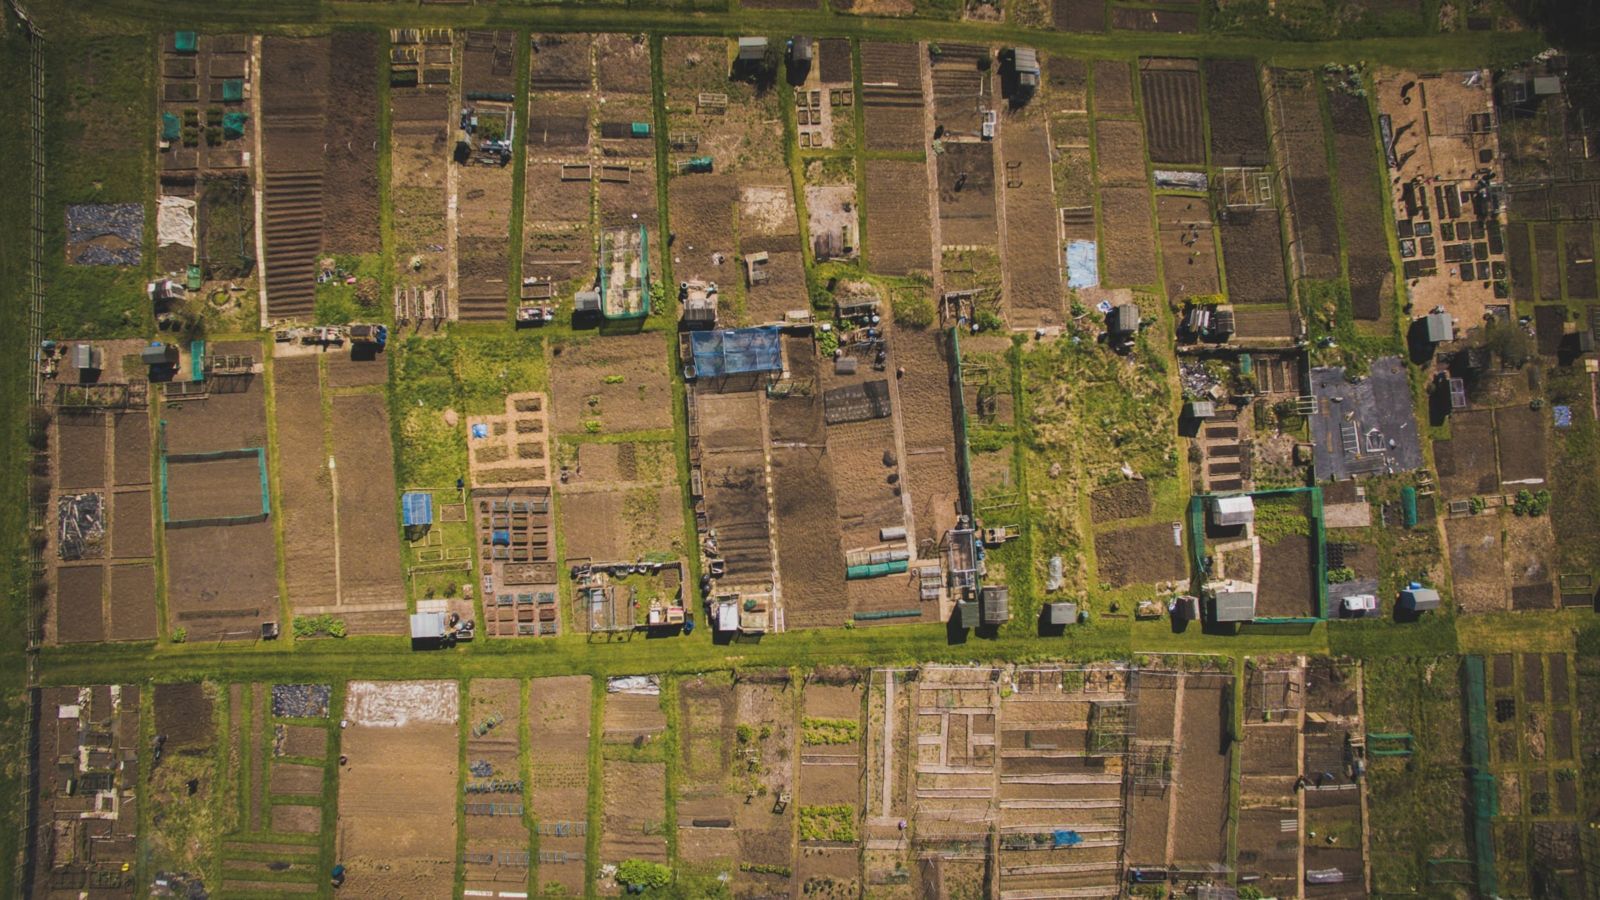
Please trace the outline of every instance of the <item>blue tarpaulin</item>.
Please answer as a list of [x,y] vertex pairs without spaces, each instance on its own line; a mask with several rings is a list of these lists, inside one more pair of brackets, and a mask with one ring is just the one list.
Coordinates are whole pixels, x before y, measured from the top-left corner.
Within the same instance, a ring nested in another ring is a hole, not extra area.
[[1082,842],[1082,838],[1080,834],[1074,830],[1055,830],[1053,837],[1054,847],[1070,847],[1078,845]]
[[1069,283],[1069,287],[1076,289],[1095,287],[1099,285],[1097,263],[1097,245],[1095,241],[1081,240],[1073,240],[1068,242],[1066,254]]
[[406,527],[433,525],[433,499],[431,494],[423,492],[406,492],[402,498],[403,524]]
[[776,326],[692,332],[690,336],[691,350],[696,377],[705,377],[782,371],[781,333]]
[[471,436],[475,439],[484,439],[488,437],[488,429],[487,425],[481,424],[473,424],[470,429]]
[[1560,428],[1566,428],[1571,426],[1572,422],[1572,412],[1570,406],[1562,405],[1553,405],[1554,426]]

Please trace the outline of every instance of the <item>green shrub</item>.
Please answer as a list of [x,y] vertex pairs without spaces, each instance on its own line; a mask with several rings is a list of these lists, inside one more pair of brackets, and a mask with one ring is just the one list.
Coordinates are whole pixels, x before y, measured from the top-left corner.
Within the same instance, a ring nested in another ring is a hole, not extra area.
[[1348,567],[1336,567],[1328,569],[1326,577],[1329,584],[1340,584],[1349,582],[1355,580],[1356,574],[1352,568]]
[[1517,492],[1513,506],[1514,515],[1535,517],[1542,516],[1548,509],[1552,499],[1549,490],[1541,490],[1535,493],[1523,488]]
[[921,328],[933,324],[935,316],[934,303],[920,291],[897,291],[892,300],[892,313],[896,324]]
[[618,865],[615,880],[621,885],[646,889],[665,887],[671,883],[672,874],[671,869],[664,865],[644,860],[628,859]]
[[851,744],[859,738],[860,728],[859,722],[851,719],[812,717],[803,717],[802,722],[802,741],[805,746]]

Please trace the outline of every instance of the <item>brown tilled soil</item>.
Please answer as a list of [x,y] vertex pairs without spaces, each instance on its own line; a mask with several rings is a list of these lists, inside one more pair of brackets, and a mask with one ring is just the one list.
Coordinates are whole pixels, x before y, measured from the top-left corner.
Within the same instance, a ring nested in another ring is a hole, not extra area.
[[1148,483],[1142,480],[1124,482],[1094,491],[1091,497],[1092,522],[1098,524],[1120,519],[1135,518],[1148,514],[1152,507]]
[[173,684],[156,684],[155,689],[155,729],[157,734],[166,735],[168,748],[180,748],[211,743],[216,739],[213,702],[205,685],[199,681]]
[[1231,693],[1228,689],[1230,677],[1210,675],[1186,676],[1182,715],[1182,740],[1177,749],[1177,782],[1175,789],[1179,830],[1176,836],[1173,859],[1175,863],[1220,864],[1226,860],[1229,803],[1226,788],[1229,778],[1231,745],[1225,738],[1225,722],[1232,716]]
[[661,830],[665,812],[665,766],[661,763],[639,763],[605,759],[603,766],[604,801],[603,808],[603,831],[600,850],[602,864],[618,863],[628,859],[640,859],[663,863],[667,860],[666,840]]
[[1496,465],[1494,412],[1486,410],[1462,410],[1451,416],[1451,438],[1434,442],[1436,464],[1446,499],[1460,499],[1494,492],[1498,489],[1500,481]]
[[586,34],[535,34],[530,37],[530,88],[535,91],[587,91],[591,86],[589,77],[592,67],[591,56],[594,36]]
[[1277,212],[1267,209],[1258,211],[1230,210],[1219,228],[1230,297],[1235,303],[1282,303],[1288,297],[1282,253],[1282,241]]
[[105,419],[97,416],[62,416],[57,429],[57,461],[58,485],[64,491],[102,488],[106,483],[106,434]]
[[56,635],[58,643],[72,643],[98,641],[105,639],[105,632],[102,594],[106,568],[100,565],[61,567],[57,575],[56,608]]
[[874,150],[918,150],[923,148],[925,119],[920,50],[916,43],[865,42],[860,46],[862,95],[856,99],[865,106],[866,146]]
[[1142,125],[1139,121],[1102,120],[1095,123],[1095,138],[1098,164],[1096,170],[1096,175],[1101,185],[1133,184],[1142,185],[1147,181]]
[[[840,625],[848,613],[844,580],[845,564],[839,541],[832,459],[823,451],[826,439],[820,396],[815,391],[809,396],[794,396],[770,401],[768,413],[773,442],[807,445],[772,448],[773,500],[777,526],[778,562],[788,628]],[[786,352],[796,379],[816,378],[818,356],[805,338],[786,338]]]
[[1251,60],[1218,59],[1204,61],[1207,103],[1211,128],[1211,148],[1212,164],[1219,166],[1243,166],[1266,165],[1269,161],[1268,141],[1257,64]]
[[120,558],[147,558],[153,555],[152,492],[148,490],[118,492],[112,499],[113,510],[111,527],[112,549],[113,555]]
[[260,515],[262,507],[262,484],[261,461],[255,454],[243,457],[197,462],[169,463],[167,478],[168,512],[172,521],[220,517],[234,517]]
[[1338,176],[1337,185],[1351,287],[1352,307],[1357,317],[1374,321],[1382,316],[1392,296],[1393,269],[1389,259],[1383,220],[1385,210],[1380,197],[1371,190],[1379,175],[1372,121],[1366,99],[1340,91],[1328,91],[1327,95],[1333,129],[1333,147]]
[[154,640],[158,635],[158,614],[155,603],[156,599],[155,569],[148,565],[112,567],[111,574],[110,624],[107,637],[111,640]]
[[320,727],[297,725],[277,725],[273,728],[282,730],[283,736],[281,752],[275,755],[316,759],[322,758],[327,753],[328,729]]
[[954,142],[945,144],[945,152],[938,156],[939,210],[942,243],[947,244],[966,245],[979,244],[993,245],[997,239],[995,196],[995,167],[992,143],[986,142]]
[[1293,245],[1291,249],[1303,275],[1315,278],[1336,278],[1339,274],[1338,228],[1334,205],[1320,105],[1313,75],[1309,72],[1274,69],[1271,74],[1275,87],[1276,100],[1272,108],[1274,125],[1289,174],[1288,204]]
[[321,767],[302,764],[274,762],[271,766],[270,776],[271,792],[275,794],[302,795],[313,795],[320,794],[323,788],[324,772]]
[[1132,70],[1129,62],[1118,60],[1096,60],[1093,65],[1093,95],[1094,113],[1097,117],[1106,116],[1130,116],[1134,115]]
[[1205,162],[1205,138],[1202,127],[1202,111],[1203,105],[1198,64],[1192,60],[1142,60],[1140,64],[1145,121],[1149,136],[1151,162],[1166,164],[1199,164]]
[[149,417],[144,411],[117,414],[114,418],[114,483],[118,485],[135,485],[151,483],[151,450]]
[[742,278],[732,227],[733,216],[738,199],[737,181],[733,176],[714,174],[675,177],[669,181],[669,216],[675,236],[672,247],[675,271],[684,278],[706,280],[733,289]]
[[1168,296],[1174,300],[1192,296],[1219,293],[1220,285],[1216,256],[1216,244],[1211,223],[1209,202],[1204,198],[1167,195],[1157,196],[1158,227],[1164,264],[1163,270]]
[[455,834],[459,735],[456,725],[413,724],[400,728],[355,725],[343,731],[341,750],[349,757],[339,776],[339,853],[348,873],[347,889],[396,896],[447,896],[454,876],[455,843],[439,836]]
[[1006,317],[1013,328],[1060,325],[1063,321],[1061,258],[1056,221],[1057,213],[1047,129],[1040,122],[1017,120],[1007,133],[1003,145],[1004,178],[1003,207],[1006,228],[1004,259],[1010,282],[1004,299]]
[[279,461],[279,485],[282,504],[286,585],[295,606],[321,606],[335,602],[335,581],[330,577],[334,564],[332,484],[324,453],[321,396],[318,383],[317,360],[313,357],[292,357],[274,361],[275,415],[278,433]]
[[1500,443],[1499,454],[1500,480],[1510,489],[1513,482],[1542,481],[1547,477],[1547,416],[1540,410],[1524,405],[1493,410],[1494,424]]
[[869,266],[873,271],[889,275],[901,275],[916,271],[931,271],[932,257],[926,169],[922,162],[870,160],[866,163],[867,249]]
[[683,542],[681,495],[677,485],[636,487],[627,490],[564,492],[559,502],[561,526],[566,539],[566,556],[570,559],[588,558],[598,561],[631,561],[651,553],[676,550]]
[[1316,596],[1314,542],[1311,537],[1300,535],[1287,535],[1270,544],[1263,543],[1260,549],[1261,561],[1256,612],[1257,616],[1312,616],[1318,613]]
[[[399,536],[395,517],[396,488],[387,411],[382,395],[362,395],[336,396],[333,401],[334,452],[339,467],[338,508],[340,528],[339,543],[344,603],[372,602],[403,597]],[[393,625],[396,632],[404,626],[398,614]]]
[[1155,284],[1157,280],[1157,263],[1151,219],[1151,193],[1148,187],[1109,187],[1100,189],[1105,240],[1102,249],[1105,261],[1104,281],[1111,286],[1134,286]]
[[1508,590],[1501,545],[1501,524],[1496,514],[1448,519],[1445,524],[1449,548],[1455,600],[1462,612],[1504,611],[1508,601]]
[[617,93],[648,94],[651,89],[651,62],[649,44],[644,34],[602,34],[596,38],[596,67],[599,77],[599,87],[602,92]]
[[342,253],[373,253],[379,251],[377,128],[378,87],[377,80],[378,35],[375,31],[335,31],[331,38],[331,101],[338,113],[327,116],[324,134],[324,158],[326,166],[324,201],[323,252]]
[[168,530],[166,544],[169,626],[186,629],[189,640],[254,638],[261,621],[278,619],[275,538],[271,520],[245,524]]
[[1171,524],[1160,523],[1130,529],[1098,533],[1094,539],[1100,579],[1116,587],[1122,587],[1135,584],[1148,584],[1185,577],[1187,569],[1183,548],[1173,544]]
[[916,540],[920,543],[935,540],[954,524],[958,499],[955,452],[951,434],[955,415],[950,383],[948,338],[944,332],[909,329],[896,330],[891,341],[891,364],[905,368],[905,375],[899,379],[900,414],[905,444],[907,476],[912,497],[912,512],[916,527]]
[[[554,430],[560,434],[584,433],[586,421],[598,421],[602,432],[636,431],[672,427],[671,396],[666,347],[660,335],[645,333],[627,336],[612,336],[552,345],[551,381],[554,386]],[[621,383],[605,383],[607,375],[623,375]]]

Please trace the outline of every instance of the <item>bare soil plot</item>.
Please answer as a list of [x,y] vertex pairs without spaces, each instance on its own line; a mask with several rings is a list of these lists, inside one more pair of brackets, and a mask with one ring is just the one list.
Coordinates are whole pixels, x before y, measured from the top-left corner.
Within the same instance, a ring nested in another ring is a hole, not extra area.
[[213,700],[211,690],[206,684],[198,682],[155,685],[155,732],[166,735],[168,747],[181,748],[202,745],[215,739]]
[[[838,506],[836,501],[832,459],[827,453],[821,394],[815,391],[805,396],[794,395],[770,400],[768,410],[773,446],[771,454],[773,504],[776,523],[777,556],[787,628],[842,625],[849,610],[844,575],[846,566],[837,531]],[[798,336],[784,338],[792,377],[798,380],[817,379],[818,357],[809,340]]]
[[[454,879],[459,733],[455,718],[455,686],[454,682],[395,684],[394,689],[417,687],[439,702],[437,712],[410,721],[407,714],[390,706],[409,702],[411,692],[397,693],[382,685],[372,697],[362,697],[358,704],[371,710],[371,718],[359,711],[349,713],[353,724],[341,732],[341,751],[347,758],[339,777],[339,828],[336,850],[346,867],[349,887],[365,892],[426,896],[448,896]],[[356,705],[356,685],[352,685],[352,705]]]
[[324,128],[331,117],[327,116],[330,60],[328,37],[265,36],[261,46],[261,149],[264,185],[265,258],[262,263],[267,284],[268,313],[271,318],[308,317],[314,305],[316,262],[320,251],[325,214],[323,191],[327,167],[323,158]]
[[1547,424],[1549,417],[1527,405],[1494,409],[1493,416],[1497,440],[1501,485],[1509,489],[1515,486],[1536,486],[1544,482],[1547,476]]
[[1291,253],[1299,276],[1323,279],[1337,278],[1340,274],[1338,234],[1320,102],[1314,74],[1307,71],[1275,69],[1271,71],[1272,88],[1270,106],[1287,188],[1287,209],[1290,217]]
[[534,91],[588,91],[591,87],[593,36],[588,34],[541,34],[530,36],[530,88]]
[[1100,578],[1116,587],[1178,579],[1186,576],[1187,568],[1182,547],[1175,544],[1170,524],[1163,523],[1136,528],[1097,533],[1094,541]]
[[530,746],[537,749],[530,757],[531,773],[530,797],[538,826],[540,850],[546,852],[539,861],[540,883],[559,882],[568,892],[581,892],[584,884],[591,718],[592,682],[588,676],[564,676],[536,679],[531,683],[528,726]]
[[1220,284],[1216,256],[1216,243],[1213,231],[1209,201],[1205,198],[1170,195],[1158,195],[1156,199],[1164,278],[1169,299],[1177,300],[1193,296],[1220,293]]
[[[553,385],[554,429],[557,434],[579,434],[591,431],[586,423],[597,422],[599,432],[628,432],[672,427],[670,382],[666,348],[660,335],[643,333],[634,335],[610,336],[553,344],[551,351],[551,381]],[[608,380],[608,376],[622,376],[622,381]]]
[[1009,128],[1002,142],[1004,177],[1003,212],[1006,228],[1003,256],[1009,284],[1005,292],[1006,317],[1014,329],[1058,325],[1064,321],[1060,244],[1048,132],[1043,123],[1019,120]]
[[150,565],[111,566],[108,640],[155,640],[158,634],[158,614],[156,606],[155,569]]
[[1501,544],[1501,523],[1497,514],[1447,519],[1445,527],[1449,549],[1455,601],[1463,613],[1502,611],[1508,606],[1508,586]]
[[[338,489],[339,545],[341,568],[341,603],[353,606],[389,602],[404,595],[395,507],[396,489],[387,410],[382,395],[335,396],[332,421],[335,458],[340,461]],[[388,630],[399,631],[403,625],[398,614]]]
[[677,163],[696,155],[711,155],[719,172],[769,168],[783,165],[783,115],[776,89],[762,89],[744,76],[733,77],[733,42],[724,38],[697,38],[670,36],[664,39],[662,59],[669,113],[667,126]]
[[668,860],[663,820],[665,813],[665,764],[655,762],[634,762],[606,759],[602,771],[604,799],[602,814],[603,832],[600,849],[602,864],[614,864],[629,859],[639,859],[662,863]]
[[1511,516],[1506,519],[1503,541],[1505,558],[1513,609],[1548,609],[1556,607],[1556,599],[1550,562],[1555,559],[1555,540],[1548,517]]
[[[1142,747],[1146,755],[1159,763],[1163,749],[1170,760],[1177,736],[1178,676],[1173,673],[1143,670],[1137,673],[1139,695],[1132,740],[1135,747]],[[1128,806],[1125,862],[1130,866],[1165,865],[1168,858],[1169,828],[1174,792],[1169,778],[1164,786],[1158,781],[1152,787],[1130,793]]]
[[601,91],[615,93],[648,94],[651,89],[651,66],[649,44],[645,34],[608,34],[598,35],[595,40],[596,70],[598,74],[598,85]]
[[1563,251],[1565,267],[1566,298],[1571,299],[1593,299],[1596,295],[1594,255],[1594,238],[1591,224],[1587,222],[1565,224],[1562,229]]
[[862,95],[859,99],[865,106],[866,148],[876,150],[915,151],[924,148],[925,117],[921,51],[918,44],[863,42],[860,49]]
[[1202,122],[1203,104],[1198,60],[1141,59],[1139,63],[1145,120],[1152,162],[1183,165],[1204,164],[1206,157],[1205,137]]
[[914,272],[929,272],[932,268],[932,244],[926,166],[920,162],[889,160],[869,160],[866,164],[867,257],[870,268],[877,273],[888,275],[905,275]]
[[1147,181],[1143,127],[1138,121],[1105,120],[1095,123],[1095,134],[1097,153],[1096,175],[1101,185],[1144,185]]
[[943,331],[897,330],[894,352],[905,371],[898,384],[909,486],[912,496],[912,513],[919,547],[938,540],[949,528],[954,527],[958,498],[955,449],[952,434],[955,412],[951,383],[949,338]]
[[524,278],[547,278],[558,283],[592,276],[595,263],[595,233],[593,229],[593,184],[591,168],[587,164],[574,168],[558,161],[529,161],[525,176],[526,190],[523,259]]
[[1184,10],[1165,10],[1112,6],[1111,11],[1111,20],[1113,29],[1160,33],[1194,33],[1200,30],[1200,18],[1198,13]]
[[1319,614],[1316,584],[1316,551],[1314,539],[1309,536],[1290,534],[1269,543],[1263,541],[1260,547],[1260,580],[1258,584],[1257,616],[1314,616]]
[[1265,125],[1260,79],[1257,64],[1251,60],[1225,59],[1208,59],[1203,64],[1205,76],[1207,104],[1211,128],[1211,161],[1214,166],[1265,166],[1270,160],[1268,138]]
[[939,211],[942,242],[950,245],[994,244],[997,239],[995,213],[993,144],[985,142],[953,142],[945,144],[945,152],[937,156],[939,187]]
[[1268,207],[1260,210],[1229,209],[1219,213],[1221,241],[1230,299],[1239,303],[1283,303],[1288,297],[1282,251],[1282,239],[1277,211]]
[[1333,130],[1333,151],[1338,177],[1339,205],[1346,248],[1353,311],[1358,318],[1378,321],[1387,310],[1392,299],[1394,274],[1389,256],[1384,217],[1386,213],[1379,192],[1380,178],[1371,115],[1366,99],[1341,90],[1328,90],[1327,95]]
[[117,486],[151,484],[151,456],[150,423],[147,413],[139,411],[114,415],[113,455],[114,469],[113,481]]
[[1101,206],[1105,239],[1102,251],[1105,262],[1104,283],[1119,286],[1151,285],[1157,281],[1157,265],[1154,234],[1151,219],[1151,193],[1148,187],[1106,187],[1101,190]]
[[[860,737],[864,690],[861,673],[828,670],[816,673],[807,684],[802,695],[802,728],[796,801],[803,806],[857,805],[861,804],[863,743]],[[796,878],[825,896],[853,896],[860,886],[861,872],[859,852],[854,846],[825,846],[802,844],[795,869]]]
[[588,558],[598,561],[633,561],[650,554],[673,551],[682,546],[683,534],[680,491],[676,485],[666,486],[641,486],[620,490],[563,491],[560,503],[561,528],[566,538],[566,556],[570,559]]
[[1496,464],[1495,412],[1487,410],[1463,410],[1451,415],[1451,438],[1434,442],[1435,457],[1441,484],[1448,498],[1464,498],[1492,493],[1499,488],[1500,480]]
[[88,416],[73,414],[60,417],[58,421],[56,447],[56,466],[58,487],[64,491],[72,491],[103,488],[106,484],[107,438],[106,418],[97,414]]
[[1228,799],[1226,791],[1218,789],[1228,783],[1232,747],[1228,724],[1232,717],[1232,675],[1192,674],[1185,675],[1180,708],[1182,741],[1178,744],[1176,766],[1176,815],[1182,829],[1173,836],[1173,862],[1181,864],[1218,864],[1226,858],[1228,839]]
[[337,599],[336,582],[330,577],[334,564],[332,481],[323,451],[322,408],[316,357],[287,357],[274,361],[275,410],[279,452],[279,487],[283,505],[286,586],[296,607],[332,604]]
[[769,524],[768,489],[760,399],[750,394],[724,394],[696,393],[691,418],[691,431],[699,434],[707,523],[718,531],[718,547],[725,561],[729,584],[765,585],[772,581],[773,550]]
[[1117,60],[1096,60],[1093,64],[1093,91],[1094,113],[1095,117],[1131,117],[1134,113],[1132,68],[1128,62]]
[[169,463],[167,479],[167,503],[169,519],[174,521],[223,517],[246,517],[260,514],[262,507],[262,485],[261,462],[255,454],[243,457],[195,462]]
[[773,238],[746,238],[740,241],[741,254],[767,254],[767,261],[761,265],[766,279],[748,289],[743,318],[746,322],[759,324],[784,323],[789,312],[810,310],[809,296],[800,244],[797,236]]
[[103,597],[106,568],[102,565],[59,567],[56,578],[56,638],[58,643],[75,643],[105,640],[104,604]]
[[323,252],[361,254],[379,251],[378,168],[378,34],[371,30],[338,30],[329,39],[330,68],[329,89],[336,112],[326,117],[324,136],[325,166]]
[[153,554],[153,519],[151,490],[136,490],[119,492],[112,496],[112,519],[111,523],[112,555],[119,558],[147,558]]
[[502,321],[506,315],[510,251],[508,240],[512,196],[511,187],[513,173],[509,166],[486,166],[469,164],[458,168],[456,193],[457,207],[457,235],[458,313],[463,321]]
[[736,297],[744,279],[738,258],[734,230],[734,218],[739,198],[737,179],[730,174],[674,176],[668,183],[669,219],[675,236],[672,248],[675,273],[686,279],[697,279],[725,286]]
[[1106,5],[1102,0],[1053,0],[1051,7],[1054,26],[1057,30],[1077,32],[1104,32],[1107,26]]

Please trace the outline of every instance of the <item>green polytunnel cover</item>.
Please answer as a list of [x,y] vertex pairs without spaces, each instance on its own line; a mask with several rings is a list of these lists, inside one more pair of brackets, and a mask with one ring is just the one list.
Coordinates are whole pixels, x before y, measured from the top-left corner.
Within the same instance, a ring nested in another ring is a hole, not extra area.
[[226,102],[236,102],[243,99],[243,91],[244,81],[240,78],[225,79],[222,84],[222,99]]
[[177,31],[174,37],[174,46],[176,51],[186,53],[192,53],[196,51],[197,41],[197,33],[194,31]]
[[223,115],[222,121],[224,136],[229,139],[242,137],[245,125],[248,119],[248,115],[241,112],[230,112]]
[[179,116],[175,113],[165,112],[161,116],[161,139],[165,141],[174,141],[179,139],[181,132],[181,124]]

